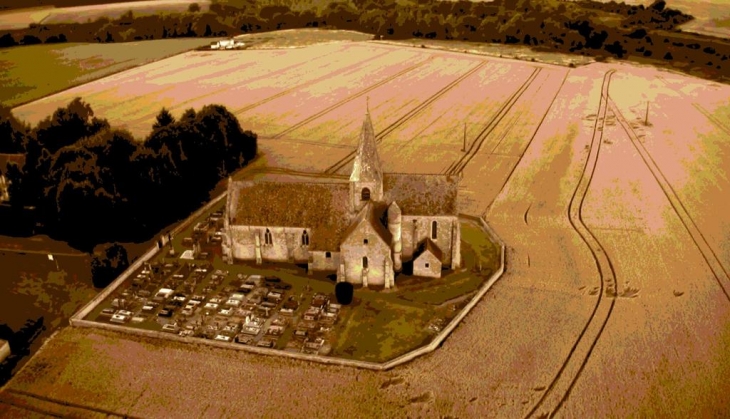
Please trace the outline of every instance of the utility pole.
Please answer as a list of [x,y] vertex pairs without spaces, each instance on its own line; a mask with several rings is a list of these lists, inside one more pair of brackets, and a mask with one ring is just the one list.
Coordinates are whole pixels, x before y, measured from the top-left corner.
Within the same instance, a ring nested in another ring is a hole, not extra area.
[[648,126],[648,120],[649,106],[649,102],[648,100],[646,105],[645,122],[645,126]]
[[466,122],[464,122],[463,140],[463,145],[462,152],[466,152]]

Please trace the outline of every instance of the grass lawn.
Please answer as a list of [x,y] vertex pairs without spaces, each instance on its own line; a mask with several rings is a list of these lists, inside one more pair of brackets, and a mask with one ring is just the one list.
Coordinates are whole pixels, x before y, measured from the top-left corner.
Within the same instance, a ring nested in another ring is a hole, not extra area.
[[46,338],[61,326],[67,325],[68,319],[84,304],[91,300],[98,291],[92,287],[89,271],[89,255],[69,256],[56,255],[57,267],[54,261],[49,261],[46,253],[20,253],[16,251],[0,250],[0,324],[9,327],[15,334],[27,323],[42,318],[44,328],[28,348],[15,348],[13,353],[17,355],[10,364],[1,368],[0,387],[11,371],[17,371],[29,358],[28,354],[34,354]]
[[13,107],[30,102],[51,94],[134,67],[155,61],[209,44],[212,40],[208,38],[185,38],[181,39],[166,39],[104,44],[92,43],[68,43],[22,46],[0,49],[0,83],[3,87],[0,91],[0,102],[6,106]]
[[[376,362],[388,361],[426,344],[450,321],[497,268],[499,261],[499,247],[489,241],[478,224],[470,220],[461,220],[463,267],[455,272],[445,271],[446,276],[440,279],[428,279],[397,275],[395,290],[383,290],[356,288],[353,304],[343,307],[335,324],[329,331],[318,332],[314,335],[323,337],[329,350],[325,352],[330,356]],[[177,258],[186,250],[182,243],[184,238],[192,236],[194,223],[174,237],[172,245],[176,253],[175,258],[158,255],[154,259],[180,265],[169,274],[155,279],[142,287],[154,295],[161,287],[166,286],[188,294],[201,294],[207,297],[231,295],[230,287],[237,288],[241,281],[236,279],[238,274],[276,275],[292,287],[285,292],[284,299],[292,298],[299,302],[299,308],[290,319],[301,326],[301,319],[315,292],[327,295],[333,302],[335,283],[329,272],[315,272],[308,275],[304,266],[289,264],[238,262],[233,265],[224,264],[220,256],[220,247],[204,245],[202,250],[211,252],[208,260],[187,262]],[[214,270],[229,271],[222,281],[213,284],[210,273],[199,281],[188,281],[183,266],[189,263],[210,264]],[[199,312],[190,318],[175,313],[172,318],[161,322],[176,321],[180,324],[196,324],[199,317],[205,326],[214,321],[227,322],[232,321],[241,322],[237,317],[221,317],[214,308],[206,317]],[[90,313],[87,319],[107,322],[98,317],[102,309],[109,307],[112,299],[122,298],[125,291],[132,291],[131,280],[122,285]],[[145,322],[126,326],[160,331],[162,326],[154,311]],[[285,349],[293,338],[294,327],[290,323],[275,344],[275,349]],[[222,211],[225,204],[223,200],[200,218],[205,219],[211,212]],[[185,273],[182,279],[176,281],[171,279],[173,273]],[[141,306],[138,302],[128,308],[133,312],[138,312]],[[267,319],[258,336],[262,338],[263,331],[271,324]]]

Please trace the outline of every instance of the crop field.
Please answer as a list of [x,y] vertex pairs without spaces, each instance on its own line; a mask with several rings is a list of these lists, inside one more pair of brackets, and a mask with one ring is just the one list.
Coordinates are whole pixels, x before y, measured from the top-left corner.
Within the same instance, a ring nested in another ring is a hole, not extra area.
[[[537,63],[369,42],[320,46],[273,55],[272,51],[241,51],[200,65],[194,82],[150,86],[138,117],[148,119],[129,128],[145,134],[163,97],[157,87],[186,93],[204,82],[224,87],[205,75],[222,71],[235,61],[254,63],[226,76],[237,93],[217,92],[206,98],[234,108],[243,126],[261,131],[260,149],[267,164],[277,167],[343,174],[349,169],[368,96],[383,166],[389,171],[461,174],[461,212],[483,216],[506,244],[507,271],[436,352],[386,373],[282,360],[126,337],[109,332],[75,329],[62,331],[0,397],[17,405],[38,395],[135,416],[163,416],[158,400],[179,400],[179,390],[164,387],[157,373],[134,374],[129,371],[164,371],[166,380],[194,390],[198,398],[184,398],[184,414],[236,417],[240,406],[253,416],[442,417],[629,417],[724,417],[730,404],[727,382],[730,364],[730,214],[727,210],[730,187],[730,87],[662,70],[620,63],[595,63],[573,69]],[[158,82],[203,61],[197,52],[117,75],[115,80],[142,88],[144,71],[157,72]],[[116,104],[114,82],[83,86],[89,94],[107,89],[105,96],[89,100],[113,124],[127,123],[123,100]],[[15,109],[18,116],[30,119],[39,107],[63,105],[74,96],[64,93]],[[256,387],[256,401],[219,397]],[[366,312],[353,317],[353,327],[366,327]],[[221,372],[213,365],[226,365],[225,373],[237,380],[217,380]],[[265,67],[271,69],[271,87],[266,91]],[[101,376],[114,384],[99,391]],[[300,78],[287,80],[286,71],[296,71]],[[467,147],[462,151],[465,122]]]
[[[34,45],[0,49],[0,85],[4,86],[0,93],[0,101],[6,106],[16,106],[62,90],[125,70],[190,50],[209,43],[208,39],[165,39],[113,44],[97,44],[71,43]],[[40,118],[50,115],[54,109]]]
[[39,23],[48,16],[49,16],[53,9],[52,7],[35,7],[26,9],[2,11],[0,13],[0,30],[10,30],[27,28],[30,24]]
[[131,10],[133,14],[138,16],[155,14],[168,12],[183,12],[187,11],[190,4],[197,3],[200,7],[202,11],[206,11],[210,4],[210,0],[155,0],[153,1],[143,1],[123,3],[116,3],[86,6],[82,6],[53,9],[49,15],[40,22],[44,24],[77,23],[82,23],[95,20],[102,17],[106,17],[112,19],[116,19]]
[[[670,0],[666,2],[668,8],[676,9],[689,14],[695,17],[695,19],[680,26],[681,31],[691,32],[726,38],[730,35],[730,4],[725,0]],[[647,7],[652,4],[654,0],[623,0],[628,4],[642,4]],[[599,1],[607,2],[610,0],[600,0]]]
[[16,9],[0,12],[0,30],[9,30],[26,28],[32,24],[84,23],[90,20],[92,21],[102,17],[114,19],[131,10],[137,16],[169,12],[186,12],[191,3],[197,3],[203,11],[208,11],[210,0],[156,0],[154,1],[142,1],[84,6],[56,8],[52,6]]

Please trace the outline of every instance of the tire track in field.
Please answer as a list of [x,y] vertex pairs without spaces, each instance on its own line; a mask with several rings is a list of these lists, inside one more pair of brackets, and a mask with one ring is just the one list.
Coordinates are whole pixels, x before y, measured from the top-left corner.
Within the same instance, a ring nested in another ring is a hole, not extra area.
[[523,157],[539,131],[547,116],[552,108],[566,81],[570,71],[566,71],[565,75],[550,104],[547,108],[541,119],[535,129],[527,144],[512,168],[509,174],[508,174],[499,190],[482,214],[482,218],[486,218],[486,214],[493,202],[506,186]]
[[422,61],[382,80],[330,106],[308,117],[274,136],[274,138],[280,138],[296,130],[318,118],[334,110],[339,107],[368,93],[395,79],[416,69],[435,59],[437,55],[432,55]]
[[[312,62],[336,53],[340,51],[333,51],[317,57],[313,60],[308,60],[296,63],[256,77],[242,81],[242,83],[250,83],[280,75],[296,68],[312,63]],[[217,89],[204,94],[175,104],[174,106],[167,108],[169,112],[175,110],[182,108],[192,102],[215,95],[227,90],[232,90],[231,85],[223,88]],[[150,114],[127,122],[127,124],[136,124],[150,118]],[[209,78],[222,73],[228,73],[234,70],[230,69],[227,69],[200,77],[201,78],[205,77]],[[173,85],[169,88],[176,87],[178,85]],[[238,110],[231,112],[235,114]]]
[[730,301],[730,275],[720,260],[680,199],[678,195],[648,151],[639,139],[635,131],[613,100],[610,100],[612,109],[621,125],[664,194],[702,256],[728,301]]
[[[421,112],[442,96],[457,86],[467,78],[486,66],[488,61],[482,59],[476,66],[460,76],[442,88],[405,114],[389,125],[375,136],[376,144],[378,144],[388,135],[400,127],[406,122]],[[349,154],[325,170],[325,173],[335,173],[343,168],[355,158],[356,150],[352,150]]]
[[730,137],[730,128],[721,121],[696,102],[693,102],[692,105],[709,120],[720,129],[725,132]]
[[234,114],[238,114],[260,106],[276,99],[303,88],[330,78],[332,77],[333,73],[343,73],[345,72],[361,66],[363,62],[370,61],[396,51],[387,51],[356,62],[341,69],[332,71],[322,76],[287,89],[283,91],[254,103],[237,109],[233,111]]
[[482,131],[478,133],[476,137],[472,142],[466,153],[445,170],[445,174],[450,175],[455,175],[461,173],[466,166],[480,150],[487,138],[494,130],[519,99],[534,81],[542,70],[542,67],[537,67],[527,79],[500,107],[497,112],[490,120]]
[[606,72],[602,81],[600,102],[587,159],[575,190],[570,200],[568,210],[568,218],[571,225],[589,249],[596,265],[600,279],[598,298],[591,314],[558,372],[548,385],[538,401],[524,417],[529,418],[541,410],[540,418],[552,418],[564,404],[588,361],[610,318],[615,304],[617,292],[617,281],[612,263],[601,244],[583,221],[582,210],[586,195],[596,169],[601,147],[606,114],[609,104],[608,94],[611,76],[616,72],[612,69]]

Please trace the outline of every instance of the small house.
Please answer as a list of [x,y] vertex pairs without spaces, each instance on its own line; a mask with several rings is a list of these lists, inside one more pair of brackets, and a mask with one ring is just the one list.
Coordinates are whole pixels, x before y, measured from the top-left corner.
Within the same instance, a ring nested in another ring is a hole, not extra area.
[[427,238],[425,241],[420,244],[414,258],[413,267],[413,275],[415,276],[431,278],[441,278],[442,263],[441,261],[443,256],[441,250],[434,244],[432,240]]

